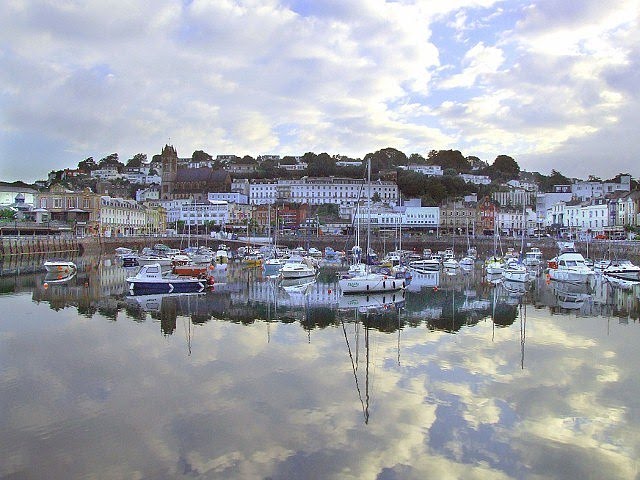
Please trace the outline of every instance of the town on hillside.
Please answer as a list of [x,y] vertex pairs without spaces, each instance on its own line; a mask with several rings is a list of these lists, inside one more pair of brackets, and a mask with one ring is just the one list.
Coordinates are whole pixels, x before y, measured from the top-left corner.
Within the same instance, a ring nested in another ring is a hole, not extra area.
[[[77,167],[50,172],[47,179],[31,185],[21,182],[0,182],[0,231],[6,235],[30,230],[34,233],[68,232],[80,236],[108,237],[150,235],[233,233],[249,231],[262,235],[277,231],[283,234],[349,234],[358,222],[367,219],[374,231],[395,231],[401,227],[404,234],[491,236],[547,236],[585,240],[593,238],[612,239],[634,238],[640,225],[640,192],[637,182],[626,172],[605,180],[592,176],[585,180],[566,177],[555,170],[549,175],[522,171],[515,160],[500,154],[491,165],[475,157],[465,157],[457,150],[430,151],[426,158],[418,154],[407,156],[394,148],[385,148],[358,160],[336,155],[307,153],[301,156],[262,155],[257,157],[229,155],[212,156],[201,150],[195,151],[191,157],[182,158],[171,144],[166,146],[148,162],[147,155],[138,154],[124,163],[114,153],[97,162],[91,157],[79,162]],[[371,165],[371,179],[367,182],[366,165]]]

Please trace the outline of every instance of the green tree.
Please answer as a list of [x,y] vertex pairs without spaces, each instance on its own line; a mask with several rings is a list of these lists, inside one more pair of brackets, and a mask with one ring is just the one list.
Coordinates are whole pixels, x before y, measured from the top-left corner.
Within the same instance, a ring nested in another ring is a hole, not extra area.
[[100,160],[98,164],[100,168],[104,168],[109,165],[115,165],[120,172],[124,166],[125,165],[121,163],[118,158],[118,154],[116,153],[111,153],[113,154],[108,155]]
[[331,219],[335,219],[339,218],[339,205],[331,203],[326,203],[318,206],[316,213],[323,220]]
[[15,214],[16,212],[10,208],[4,208],[0,210],[0,219],[4,219],[5,220],[9,219],[13,220],[15,218]]
[[98,166],[94,160],[93,157],[89,157],[84,160],[80,161],[78,164],[78,169],[83,170],[83,171],[88,173],[98,168]]
[[402,152],[396,149],[388,147],[375,152],[376,153],[369,153],[364,157],[365,165],[370,158],[371,162],[371,169],[372,173],[384,170],[394,169],[399,166],[405,166],[408,162],[406,155]]
[[141,167],[145,162],[146,164],[147,156],[147,155],[142,153],[138,153],[128,160],[126,166],[129,167],[137,168]]
[[455,169],[457,173],[467,173],[471,171],[471,163],[464,157],[460,151],[456,150],[441,150],[436,152],[432,150],[428,155],[429,163],[432,165],[440,165],[445,170],[450,168]]
[[505,180],[517,179],[520,172],[520,168],[518,164],[512,157],[505,155],[499,155],[495,160],[491,168],[499,173],[502,180],[507,179]]
[[197,150],[193,152],[192,157],[192,161],[197,162],[209,162],[213,160],[212,156],[202,150]]
[[307,174],[313,177],[317,177],[335,175],[337,170],[336,163],[336,159],[332,157],[327,153],[316,154],[311,152],[308,152],[303,155],[303,161],[307,163]]
[[374,192],[374,193],[371,198],[371,201],[374,203],[378,203],[382,201],[381,197],[379,193],[380,192]]
[[424,157],[417,153],[412,153],[409,157],[408,159],[408,163],[412,165],[414,164],[419,165],[426,165],[427,161]]

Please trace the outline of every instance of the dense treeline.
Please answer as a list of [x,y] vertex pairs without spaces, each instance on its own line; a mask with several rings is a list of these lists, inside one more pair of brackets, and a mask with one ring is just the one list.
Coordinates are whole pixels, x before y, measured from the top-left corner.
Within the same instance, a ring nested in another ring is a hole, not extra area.
[[[248,155],[232,157],[232,162],[241,165],[255,165],[255,173],[233,176],[254,179],[290,178],[336,176],[351,178],[365,178],[367,161],[371,161],[372,179],[395,179],[404,198],[421,198],[424,205],[439,205],[444,199],[476,193],[479,197],[490,194],[507,181],[520,178],[537,184],[541,192],[551,192],[555,185],[572,183],[571,179],[553,169],[548,176],[537,172],[522,172],[517,162],[509,155],[498,155],[491,164],[472,156],[465,157],[459,150],[431,150],[426,158],[414,152],[408,156],[395,148],[384,148],[375,152],[366,154],[362,160],[341,155],[307,152],[300,159],[308,166],[303,170],[287,170],[284,166],[297,164],[297,159],[292,156],[285,156],[277,160],[268,157],[259,161]],[[147,156],[141,152],[124,162],[120,161],[117,153],[112,153],[97,161],[90,157],[78,163],[78,168],[86,172],[114,165],[120,172],[125,167],[138,167],[147,163]],[[224,168],[225,164],[202,150],[195,150],[190,158],[195,162],[205,162],[215,169]],[[443,176],[431,177],[405,169],[410,165],[436,165],[442,168]],[[492,183],[486,186],[465,183],[459,175],[463,173],[488,176]],[[77,185],[92,186],[96,181],[81,178],[73,180]],[[337,162],[361,162],[361,166],[338,166]],[[151,161],[160,161],[161,155],[154,155]],[[600,181],[597,177],[589,177],[589,180]],[[610,181],[619,181],[620,174]],[[632,181],[632,189],[638,185]],[[61,170],[57,176],[61,180]]]

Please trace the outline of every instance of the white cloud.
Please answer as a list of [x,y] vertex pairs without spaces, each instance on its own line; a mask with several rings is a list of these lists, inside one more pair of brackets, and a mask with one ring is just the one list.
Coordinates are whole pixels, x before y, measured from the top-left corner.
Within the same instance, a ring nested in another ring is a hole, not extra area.
[[[295,153],[323,151],[359,156],[387,145],[420,154],[435,148],[460,148],[465,154],[492,157],[501,152],[528,159],[525,168],[542,167],[563,150],[574,161],[581,153],[594,152],[590,145],[595,134],[620,135],[616,149],[634,148],[621,124],[633,118],[637,99],[631,78],[637,75],[637,1],[618,1],[615,6],[591,1],[583,9],[560,2],[536,3],[529,7],[492,1],[429,2],[388,2],[381,0],[324,3],[261,1],[162,0],[151,3],[95,2],[4,2],[0,7],[1,70],[0,87],[3,112],[0,157],[24,158],[41,167],[24,171],[20,165],[1,161],[0,176],[30,179],[44,176],[49,169],[70,166],[89,155],[97,157],[116,151],[124,158],[139,152],[157,153],[170,136],[182,156],[198,148],[215,153]],[[434,36],[434,29],[448,26],[455,36]],[[456,119],[450,105],[465,115]],[[598,169],[598,164],[581,163],[587,168]]]

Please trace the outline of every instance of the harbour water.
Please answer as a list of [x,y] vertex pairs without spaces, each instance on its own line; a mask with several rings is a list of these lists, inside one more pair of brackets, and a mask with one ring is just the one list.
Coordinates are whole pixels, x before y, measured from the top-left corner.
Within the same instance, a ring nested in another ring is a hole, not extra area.
[[125,283],[128,272],[112,257],[76,258],[79,268],[73,279],[48,278],[33,265],[3,266],[0,288],[0,478],[70,479],[75,478],[234,478],[410,479],[473,478],[638,478],[640,451],[640,324],[640,285],[616,285],[599,278],[589,285],[558,284],[541,275],[528,285],[488,282],[479,268],[471,272],[415,274],[405,293],[341,297],[334,270],[323,269],[315,282],[282,284],[261,274],[260,269],[231,265],[226,273],[216,272],[214,289],[201,294],[131,296]]

